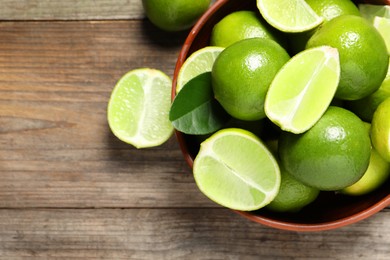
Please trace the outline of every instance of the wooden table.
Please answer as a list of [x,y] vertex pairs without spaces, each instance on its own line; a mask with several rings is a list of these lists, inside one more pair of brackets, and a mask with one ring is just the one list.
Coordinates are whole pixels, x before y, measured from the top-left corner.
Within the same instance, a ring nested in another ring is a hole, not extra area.
[[144,18],[140,0],[0,0],[0,8],[0,178],[0,259],[203,259],[317,259],[322,258],[345,259],[390,259],[390,210],[386,209],[371,218],[341,229],[316,233],[301,233],[276,230],[249,221],[226,209],[217,206],[204,197],[195,186],[190,170],[184,161],[174,136],[160,148],[138,150],[117,140],[110,132],[106,119],[106,107],[111,90],[120,76],[131,69],[149,67],[160,69],[172,77],[176,59],[187,33],[170,34],[159,31]]

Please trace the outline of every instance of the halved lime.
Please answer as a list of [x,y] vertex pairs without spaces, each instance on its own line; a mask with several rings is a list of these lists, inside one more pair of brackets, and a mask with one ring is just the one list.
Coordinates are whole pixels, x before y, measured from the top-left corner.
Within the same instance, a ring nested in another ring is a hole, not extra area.
[[299,53],[286,63],[277,74],[272,82],[267,94],[265,101],[265,112],[268,118],[284,130],[294,133],[302,133],[306,131],[318,121],[330,104],[334,96],[339,82],[340,74],[340,66],[339,57],[337,49],[327,46],[316,47]]
[[387,18],[376,16],[373,21],[373,24],[376,29],[377,29],[384,39],[385,41],[389,56],[390,54],[390,18]]
[[373,147],[377,150],[380,155],[388,162],[390,162],[390,98],[388,98],[380,104],[376,110],[373,116],[371,127],[371,138]]
[[169,139],[173,132],[173,127],[170,122],[168,117],[171,103],[171,79],[161,71],[147,68],[142,68],[131,71],[125,74],[118,82],[112,91],[107,110],[107,115],[109,126],[112,131],[119,139],[136,147],[141,148],[157,146]]
[[177,80],[176,92],[179,92],[182,87],[189,81],[197,76],[206,72],[211,72],[213,64],[215,60],[224,48],[215,46],[209,46],[198,50],[190,55],[183,64],[179,72]]
[[277,1],[273,0],[257,0],[257,6],[260,12],[266,21],[271,25],[277,29],[281,31],[288,32],[300,32],[307,31],[316,27],[323,22],[323,18],[316,14],[312,8],[303,0],[281,0]]
[[388,5],[380,5],[362,4],[358,4],[359,10],[362,16],[363,17],[372,23],[373,23],[374,18],[377,16],[379,17],[390,18],[390,6]]
[[196,183],[201,191],[210,199],[219,204],[232,209],[246,211],[256,210],[263,207],[268,204],[274,199],[278,192],[280,184],[280,170],[277,162],[272,154],[260,140],[255,135],[248,131],[236,128],[228,128],[217,132],[201,144],[200,150],[194,161],[193,170]]

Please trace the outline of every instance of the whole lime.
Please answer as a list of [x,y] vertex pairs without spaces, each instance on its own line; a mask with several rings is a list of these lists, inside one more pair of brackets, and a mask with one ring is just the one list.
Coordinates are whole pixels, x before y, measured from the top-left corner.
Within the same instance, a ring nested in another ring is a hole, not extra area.
[[323,24],[313,35],[309,40],[306,46],[308,48],[325,45],[329,45],[338,49],[340,55],[341,73],[340,83],[335,97],[346,100],[355,100],[363,98],[375,92],[380,86],[386,75],[389,61],[386,46],[384,40],[377,30],[367,21],[361,17],[353,15],[342,15],[331,20]]
[[191,27],[196,21],[208,8],[210,4],[211,0],[199,0],[195,1],[189,0],[142,0],[143,5],[146,15],[153,24],[162,29],[168,31],[179,31],[187,29]]
[[271,211],[280,212],[298,212],[304,207],[312,203],[318,196],[320,192],[318,189],[308,186],[299,181],[286,171],[282,167],[281,172],[281,182],[278,194],[276,196],[272,202],[265,207]]
[[285,132],[281,134],[279,142],[279,157],[284,168],[296,178],[307,185],[323,190],[338,190],[351,185],[360,179],[366,171],[369,163],[371,151],[371,144],[369,134],[363,122],[354,114],[346,109],[330,106],[320,120],[310,129],[305,133],[297,135]]
[[238,119],[251,121],[265,118],[264,105],[265,97],[268,89],[274,77],[278,71],[290,58],[287,52],[278,44],[273,40],[258,38],[250,38],[234,43],[221,52],[216,60],[212,69],[212,84],[215,97],[229,114]]
[[266,23],[264,19],[258,14],[253,11],[243,10],[241,11],[237,11],[227,15],[213,27],[210,41],[210,45],[217,46],[226,47],[238,41],[245,39],[257,37],[261,38],[265,38],[277,41],[279,44],[283,45],[283,38],[281,33]]

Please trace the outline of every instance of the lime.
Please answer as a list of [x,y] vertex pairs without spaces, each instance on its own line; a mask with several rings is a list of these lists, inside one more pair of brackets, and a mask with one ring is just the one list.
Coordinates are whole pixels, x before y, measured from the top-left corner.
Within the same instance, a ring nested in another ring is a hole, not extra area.
[[390,162],[390,98],[388,98],[380,104],[375,112],[373,116],[372,123],[371,138],[373,146],[378,152],[386,161]]
[[320,191],[317,189],[306,185],[296,179],[290,174],[281,167],[281,182],[279,191],[276,197],[271,203],[266,206],[266,208],[272,211],[279,212],[298,212],[304,207],[312,203],[318,196]]
[[274,40],[283,45],[283,41],[282,36],[277,30],[273,28],[267,23],[264,20],[259,14],[252,11],[242,10],[244,11],[238,11],[231,13],[226,16],[214,26],[213,30],[211,35],[210,44],[216,46],[226,47],[238,41],[245,39],[258,37],[263,38]]
[[107,110],[107,115],[109,126],[114,134],[121,140],[138,148],[152,147],[160,145],[170,138],[173,132],[173,128],[168,118],[171,102],[171,79],[161,71],[147,68],[143,68],[128,72],[120,79],[112,91]]
[[390,96],[390,66],[386,77],[382,84],[378,90],[372,94],[362,99],[351,101],[347,103],[347,108],[349,109],[357,115],[364,121],[371,122],[373,115],[375,111],[379,105],[381,103]]
[[191,27],[197,20],[208,8],[210,4],[211,0],[199,0],[195,1],[191,0],[142,0],[143,5],[146,15],[153,24],[162,29],[168,31],[178,31],[187,29]]
[[303,0],[281,0],[277,1],[273,0],[257,0],[257,6],[260,12],[266,21],[271,25],[277,29],[284,32],[300,32],[307,31],[316,27],[323,22],[323,18],[317,15],[307,3]]
[[359,4],[358,6],[361,14],[362,16],[363,17],[372,23],[373,23],[374,18],[377,16],[379,17],[390,18],[390,6],[388,5],[379,5],[363,4]]
[[179,72],[177,79],[176,92],[179,92],[184,85],[189,81],[197,76],[206,72],[211,72],[213,64],[218,56],[224,48],[218,47],[209,46],[200,49],[190,55],[183,64]]
[[289,56],[283,48],[273,40],[258,38],[250,38],[234,43],[221,52],[214,64],[212,71],[212,83],[215,97],[229,114],[237,119],[246,120],[258,120],[265,117],[264,108],[264,102],[266,93],[274,77],[279,69],[289,60]]
[[[306,2],[318,15],[324,19],[324,23],[331,20],[336,17],[347,14],[360,16],[360,12],[356,6],[352,1],[348,0],[320,0],[322,1],[314,0],[305,0]],[[305,32],[289,34],[289,44],[293,52],[297,53],[304,50],[307,42],[314,33],[317,28]]]
[[334,96],[339,82],[340,74],[340,66],[339,57],[337,49],[325,46],[304,50],[288,61],[279,71],[272,82],[265,99],[265,112],[268,118],[281,128],[282,130],[294,133],[303,133],[313,126],[320,118],[329,106]]
[[331,20],[336,17],[347,14],[352,15],[361,16],[361,15],[357,6],[350,0],[320,0],[322,1],[316,0],[305,0],[308,5],[320,16],[324,19],[325,22]]
[[263,207],[268,204],[274,199],[278,192],[280,184],[280,172],[278,164],[274,157],[260,140],[250,132],[241,129],[231,128],[218,131],[205,141],[201,143],[200,150],[194,161],[193,170],[195,181],[202,193],[215,202],[223,206],[233,209],[247,211],[256,210]]
[[373,147],[371,153],[370,162],[367,170],[359,181],[352,185],[341,190],[340,192],[347,195],[356,196],[364,195],[373,191],[382,185],[388,178],[390,174],[390,163],[385,161],[378,153]]
[[308,41],[307,48],[310,48],[324,45],[328,45],[338,49],[340,55],[341,73],[339,86],[335,96],[340,99],[349,100],[355,100],[363,98],[376,91],[380,86],[386,75],[389,61],[386,46],[382,37],[376,29],[368,22],[364,18],[353,15],[343,15],[323,24]]
[[371,145],[369,135],[363,122],[354,114],[346,109],[330,106],[329,108],[315,125],[305,133],[299,135],[283,132],[279,140],[279,154],[281,163],[285,169],[297,179],[307,185],[322,190],[339,190],[351,185],[356,182],[362,177],[368,166],[371,152]]
[[378,16],[374,18],[373,24],[374,26],[379,32],[382,36],[385,41],[387,47],[388,53],[389,55],[390,53],[390,18],[387,18],[379,17]]

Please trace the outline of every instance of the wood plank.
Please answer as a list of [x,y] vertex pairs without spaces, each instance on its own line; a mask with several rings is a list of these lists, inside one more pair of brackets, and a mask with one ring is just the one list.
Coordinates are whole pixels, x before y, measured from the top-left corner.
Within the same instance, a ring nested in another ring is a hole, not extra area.
[[137,150],[117,140],[108,128],[106,117],[106,107],[111,90],[121,75],[132,69],[146,66],[160,69],[172,76],[177,56],[186,34],[167,35],[142,21],[118,21],[88,22],[0,22],[0,117],[0,207],[175,207],[214,206],[199,193],[194,183],[188,167],[184,162],[174,136],[163,146],[151,149]]
[[0,210],[0,257],[7,259],[95,259],[99,258],[110,259],[388,259],[390,248],[388,244],[390,228],[389,210],[381,212],[367,220],[337,230],[314,233],[304,233],[280,231],[251,222],[228,210],[222,209],[133,209],[121,210],[107,209],[85,210],[56,210],[43,209],[39,210]]
[[118,0],[114,1],[110,0],[69,0],[65,1],[59,0],[20,0],[16,1],[12,0],[1,0],[0,3],[2,8],[0,8],[0,20],[87,20],[122,19],[140,19],[144,18],[144,14],[141,0]]

